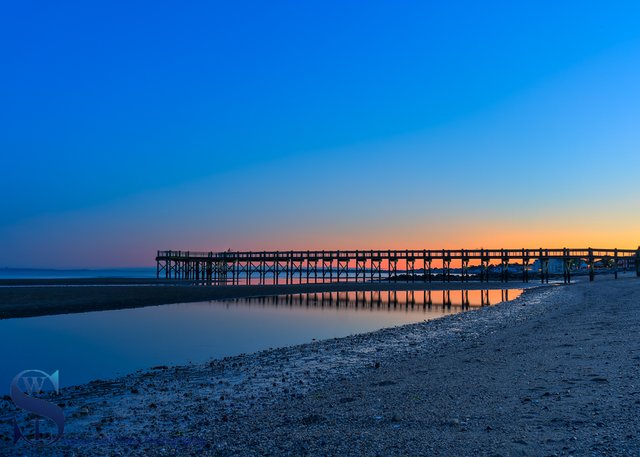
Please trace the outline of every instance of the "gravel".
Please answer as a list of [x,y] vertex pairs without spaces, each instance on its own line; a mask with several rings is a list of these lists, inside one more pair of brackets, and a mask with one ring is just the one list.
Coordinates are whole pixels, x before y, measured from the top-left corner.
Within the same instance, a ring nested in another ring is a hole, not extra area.
[[[514,301],[422,323],[386,329],[370,333],[211,361],[207,364],[153,368],[111,381],[99,381],[64,390],[56,401],[65,405],[66,428],[63,440],[39,451],[38,455],[346,455],[380,456],[421,455],[486,456],[511,455],[640,455],[639,421],[640,403],[640,341],[637,330],[640,323],[640,280],[631,277],[614,281],[599,277],[597,282],[529,289]],[[0,411],[0,452],[9,455],[28,455],[31,449],[23,443],[13,446],[10,442],[12,405],[3,400]]]

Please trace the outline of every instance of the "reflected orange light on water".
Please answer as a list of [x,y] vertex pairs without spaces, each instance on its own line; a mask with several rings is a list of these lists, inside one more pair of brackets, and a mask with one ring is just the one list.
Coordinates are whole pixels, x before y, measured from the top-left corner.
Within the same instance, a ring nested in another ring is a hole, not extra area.
[[452,308],[478,307],[492,305],[502,302],[516,299],[523,293],[523,289],[480,289],[476,290],[430,290],[368,291],[324,292],[243,298],[234,302],[265,304],[284,306],[314,308],[334,308],[339,309],[389,311],[418,311],[431,307]]

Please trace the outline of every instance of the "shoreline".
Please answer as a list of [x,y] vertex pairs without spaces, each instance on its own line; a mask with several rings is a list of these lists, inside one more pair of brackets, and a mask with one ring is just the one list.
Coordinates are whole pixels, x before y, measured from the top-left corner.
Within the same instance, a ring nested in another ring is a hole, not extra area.
[[[638,337],[640,281],[631,278],[570,285],[531,288],[513,301],[429,321],[379,330],[374,332],[229,357],[202,364],[151,368],[109,381],[96,380],[84,385],[62,389],[61,398],[67,420],[64,441],[42,450],[42,455],[168,455],[563,455],[637,455],[640,450],[640,388],[635,381],[640,373],[640,341]],[[0,420],[0,441],[9,445],[10,422]],[[8,452],[23,455],[27,447],[7,447]],[[0,418],[12,409],[5,400],[0,408]]]
[[524,289],[539,286],[539,283],[501,282],[482,283],[478,282],[406,282],[340,283],[277,285],[223,285],[211,286],[193,285],[189,282],[160,280],[112,279],[88,279],[68,280],[40,280],[0,281],[0,319],[32,317],[63,314],[135,308],[170,304],[302,293],[325,292],[370,291],[437,290]]
[[[43,450],[85,453],[96,455],[112,455],[114,450],[99,452],[100,445],[116,446],[123,454],[142,455],[159,455],[157,444],[177,445],[177,455],[190,455],[193,451],[207,455],[236,455],[236,451],[230,452],[228,439],[206,437],[206,427],[195,434],[171,431],[177,424],[164,418],[179,415],[178,426],[194,422],[217,429],[215,435],[230,433],[229,426],[236,421],[248,420],[255,415],[270,415],[271,410],[281,404],[309,397],[321,400],[322,394],[316,393],[339,388],[345,380],[358,376],[376,374],[393,363],[410,360],[418,348],[428,344],[430,351],[438,352],[467,339],[514,321],[527,308],[520,305],[537,303],[557,286],[538,286],[525,290],[520,297],[512,301],[423,322],[386,328],[371,332],[211,360],[205,363],[147,368],[115,379],[92,381],[83,385],[65,387],[56,401],[63,405],[67,421],[64,438],[59,444]],[[300,418],[302,424],[313,425],[318,420],[312,413]],[[196,417],[181,416],[174,410],[179,403],[181,410],[198,412]],[[6,398],[0,409],[0,418],[11,408]],[[147,430],[154,431],[153,439],[139,439]],[[198,386],[197,392],[189,393],[189,386]],[[0,433],[0,441],[9,439]],[[341,399],[346,405],[352,400]]]

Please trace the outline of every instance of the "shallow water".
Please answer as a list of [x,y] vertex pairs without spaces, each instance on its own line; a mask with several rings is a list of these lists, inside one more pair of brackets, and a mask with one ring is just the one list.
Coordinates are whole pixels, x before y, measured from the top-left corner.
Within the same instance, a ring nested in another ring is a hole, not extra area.
[[372,331],[387,327],[428,320],[482,306],[516,298],[522,293],[521,289],[497,290],[386,292],[353,292],[302,294],[168,305],[131,309],[4,320],[0,321],[0,343],[3,355],[0,367],[0,392],[8,393],[10,380],[22,370],[37,369],[51,373],[59,369],[61,387],[83,383],[96,379],[110,378],[157,365],[183,364],[290,345]]
[[31,269],[9,268],[0,268],[0,279],[7,279],[11,280],[20,279],[74,279],[97,278],[118,278],[147,279],[156,278],[156,268],[142,267],[138,268],[88,269],[74,269],[70,270],[52,269]]

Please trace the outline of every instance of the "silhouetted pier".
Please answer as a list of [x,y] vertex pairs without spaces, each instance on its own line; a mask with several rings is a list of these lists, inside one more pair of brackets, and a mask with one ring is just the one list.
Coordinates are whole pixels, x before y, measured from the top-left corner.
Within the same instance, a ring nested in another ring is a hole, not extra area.
[[573,274],[585,274],[593,281],[597,270],[611,272],[617,277],[619,271],[635,270],[636,275],[640,277],[640,250],[624,249],[567,248],[555,249],[534,249],[408,250],[252,251],[201,252],[185,251],[157,251],[157,278],[194,280],[206,284],[277,284],[390,281],[425,282],[438,281],[449,282],[453,279],[462,282],[473,280],[506,282],[512,279],[521,279],[524,283],[533,278],[548,283],[550,277],[563,277],[564,283],[570,283]]

